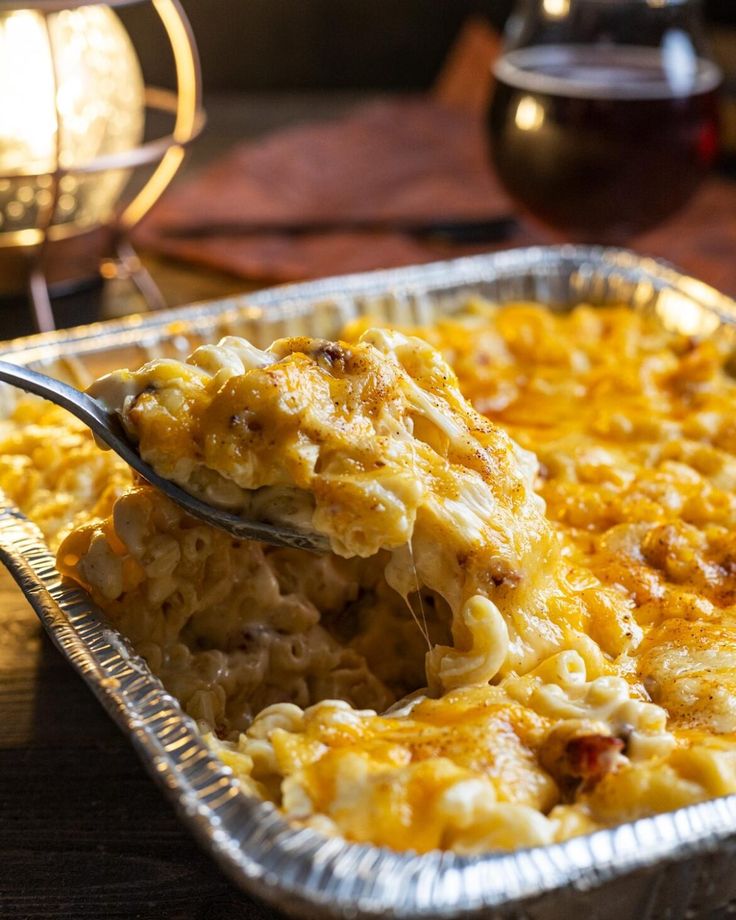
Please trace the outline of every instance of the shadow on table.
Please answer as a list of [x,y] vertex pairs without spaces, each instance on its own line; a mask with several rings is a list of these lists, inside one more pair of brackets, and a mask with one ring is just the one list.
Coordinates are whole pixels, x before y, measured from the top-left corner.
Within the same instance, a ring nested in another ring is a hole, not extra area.
[[[26,742],[0,751],[0,908],[0,916],[61,920],[97,920],[101,917],[146,920],[212,920],[240,918],[263,920],[279,916],[235,890],[179,823],[172,808],[148,776],[126,738],[116,728],[83,683],[44,635],[40,644],[35,674],[28,675],[32,717]],[[0,721],[7,716],[0,696]]]
[[[94,281],[81,286],[73,293],[53,299],[53,307],[57,329],[95,322],[101,318],[103,286],[101,282]],[[34,324],[30,307],[24,296],[0,296],[0,341],[33,334],[37,331]]]

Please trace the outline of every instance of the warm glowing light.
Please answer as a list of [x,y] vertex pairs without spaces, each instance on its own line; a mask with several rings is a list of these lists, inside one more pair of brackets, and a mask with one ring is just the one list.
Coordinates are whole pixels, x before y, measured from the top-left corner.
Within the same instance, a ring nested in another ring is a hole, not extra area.
[[545,112],[543,107],[534,97],[526,95],[519,100],[515,115],[515,123],[518,128],[523,131],[535,131],[541,128],[545,119]]
[[[718,327],[720,322],[716,313],[706,308],[686,295],[674,290],[665,289],[660,294],[656,307],[656,311],[664,327],[680,334],[691,336],[707,336],[713,333]],[[706,286],[702,285],[707,294],[710,290]]]
[[[105,156],[135,149],[142,141],[145,115],[143,77],[133,45],[116,14],[105,5],[91,5],[44,15],[31,9],[0,13],[0,173],[7,178],[0,182],[0,231],[20,231],[45,225],[54,204],[53,225],[69,225],[78,231],[108,221],[128,176],[128,170],[110,170],[87,175],[73,170]],[[54,175],[59,168],[72,173],[62,176],[57,189]],[[11,177],[19,173],[47,173],[37,178]]]
[[570,0],[543,0],[543,9],[546,15],[550,18],[557,19],[563,18],[570,12]]
[[[177,4],[171,0],[152,0],[169,38],[173,50],[178,84],[178,102],[174,138],[181,142],[192,136],[197,130],[197,124],[201,117],[199,109],[199,81],[197,65],[191,52],[188,30]],[[156,202],[178,170],[184,157],[184,149],[180,146],[171,146],[146,185],[121,215],[121,225],[126,228],[135,226]]]

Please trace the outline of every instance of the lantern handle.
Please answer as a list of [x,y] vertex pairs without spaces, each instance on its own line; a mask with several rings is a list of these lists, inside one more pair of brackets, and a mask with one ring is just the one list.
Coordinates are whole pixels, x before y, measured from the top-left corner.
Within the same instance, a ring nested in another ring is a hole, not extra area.
[[176,174],[184,158],[186,145],[200,133],[205,121],[202,100],[201,66],[192,28],[179,0],[150,0],[164,27],[172,49],[177,77],[177,103],[172,145],[168,148],[148,181],[123,211],[117,224],[122,234],[128,234],[143,218],[154,205]]

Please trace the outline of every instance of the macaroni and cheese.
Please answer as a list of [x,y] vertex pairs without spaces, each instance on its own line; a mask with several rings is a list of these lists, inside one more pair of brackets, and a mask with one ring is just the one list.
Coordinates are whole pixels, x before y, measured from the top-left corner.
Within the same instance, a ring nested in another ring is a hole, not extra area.
[[[117,412],[146,461],[191,492],[232,510],[309,527],[328,536],[333,552],[322,556],[236,540],[191,518],[130,473],[63,412],[23,398],[1,432],[0,485],[58,544],[58,568],[82,585],[199,723],[210,744],[249,792],[275,802],[291,822],[352,840],[424,852],[438,847],[468,853],[546,843],[736,790],[736,639],[736,391],[725,341],[679,335],[626,308],[578,308],[565,315],[527,304],[498,308],[477,300],[460,314],[417,329],[386,329],[364,319],[345,330],[341,342],[302,338],[281,339],[265,352],[234,336],[196,350],[186,361],[157,359],[134,371],[116,371],[94,384],[90,392]],[[68,465],[44,447],[54,438],[66,438]]]

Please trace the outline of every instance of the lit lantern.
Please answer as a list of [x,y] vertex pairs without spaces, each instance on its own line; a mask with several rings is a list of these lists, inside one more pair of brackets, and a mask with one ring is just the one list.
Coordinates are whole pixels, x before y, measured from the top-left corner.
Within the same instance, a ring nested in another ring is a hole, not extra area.
[[[108,274],[115,263],[155,301],[157,292],[126,240],[129,232],[157,200],[181,164],[186,145],[198,135],[204,125],[197,51],[179,0],[109,0],[104,4],[80,0],[27,0],[21,5],[3,3],[0,15],[0,275],[3,290],[27,283],[39,329],[54,328],[47,284],[63,285],[97,270],[102,256],[117,253],[117,263],[105,262]],[[138,58],[128,33],[112,8],[148,1],[161,19],[170,43],[177,74],[177,93],[145,86]],[[174,119],[169,135],[143,142],[147,109],[168,112]],[[121,197],[135,169],[147,166],[154,170],[132,200],[121,203]]]

